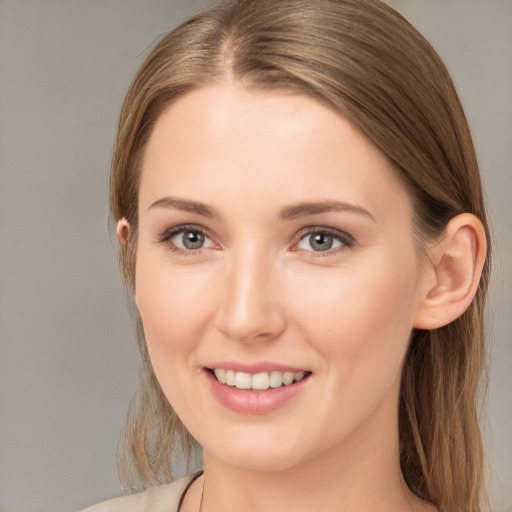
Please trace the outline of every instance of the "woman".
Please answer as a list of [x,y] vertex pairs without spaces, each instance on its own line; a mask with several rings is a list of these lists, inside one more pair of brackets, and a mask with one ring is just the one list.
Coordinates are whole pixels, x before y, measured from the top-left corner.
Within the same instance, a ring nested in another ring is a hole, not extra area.
[[[244,0],[220,3],[184,23],[159,42],[134,79],[122,109],[111,174],[111,212],[116,221],[124,276],[136,303],[144,371],[142,387],[127,428],[123,473],[129,482],[154,487],[143,493],[107,502],[90,511],[171,510],[185,512],[247,510],[308,510],[479,511],[484,496],[481,437],[477,419],[477,400],[484,357],[483,308],[489,271],[488,231],[478,169],[467,122],[448,73],[430,45],[398,13],[376,0]],[[186,448],[197,441],[203,450],[204,471],[169,485],[156,486],[171,481],[170,450],[180,440]]]

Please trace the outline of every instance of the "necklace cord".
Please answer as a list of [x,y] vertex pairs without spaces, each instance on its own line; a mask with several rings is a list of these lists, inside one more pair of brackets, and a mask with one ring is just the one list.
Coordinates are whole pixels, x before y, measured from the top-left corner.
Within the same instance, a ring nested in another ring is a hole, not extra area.
[[[184,499],[188,491],[191,486],[203,473],[203,471],[200,471],[193,475],[193,476],[186,486],[181,495],[176,510],[178,512],[180,512],[183,504]],[[202,494],[201,496],[201,502],[199,511],[201,510],[202,500]],[[204,492],[204,481],[203,484],[203,491],[201,492]]]

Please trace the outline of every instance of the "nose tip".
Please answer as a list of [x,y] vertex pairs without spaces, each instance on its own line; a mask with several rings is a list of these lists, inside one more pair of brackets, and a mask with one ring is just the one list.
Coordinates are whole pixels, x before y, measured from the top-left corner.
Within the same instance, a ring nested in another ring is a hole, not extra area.
[[223,293],[216,320],[216,327],[223,335],[233,340],[246,343],[267,340],[272,340],[280,336],[287,326],[282,302],[280,300],[280,294],[276,289],[279,285],[268,268],[258,269],[253,265],[245,265],[245,270],[241,268],[232,271],[230,278],[226,279]]
[[284,324],[276,315],[271,313],[257,312],[253,310],[243,312],[239,311],[232,313],[228,317],[224,317],[224,320],[217,323],[217,329],[225,336],[235,341],[244,342],[271,340],[277,338],[284,329]]

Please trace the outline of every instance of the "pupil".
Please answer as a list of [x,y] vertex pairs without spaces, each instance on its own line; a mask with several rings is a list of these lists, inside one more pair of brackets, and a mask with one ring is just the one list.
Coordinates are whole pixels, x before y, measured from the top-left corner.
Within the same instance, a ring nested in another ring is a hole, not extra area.
[[183,245],[188,249],[197,249],[203,246],[204,240],[204,236],[202,233],[189,231],[189,232],[184,233],[183,238]]
[[319,251],[324,251],[328,250],[332,247],[333,243],[333,237],[329,235],[323,234],[315,234],[310,240],[310,244],[313,249]]

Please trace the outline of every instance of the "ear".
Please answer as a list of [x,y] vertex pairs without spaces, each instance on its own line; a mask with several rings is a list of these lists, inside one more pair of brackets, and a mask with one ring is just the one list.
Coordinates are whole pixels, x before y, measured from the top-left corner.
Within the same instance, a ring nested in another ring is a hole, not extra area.
[[130,226],[127,220],[124,217],[119,220],[118,219],[117,228],[117,234],[118,240],[120,244],[122,247],[126,246],[126,242],[127,243],[130,230]]
[[462,214],[453,218],[448,224],[441,238],[428,249],[429,255],[429,261],[424,272],[420,301],[415,313],[414,322],[414,328],[431,330],[446,325],[462,315],[472,302],[477,290],[486,256],[487,246],[485,230],[480,220],[472,214]]

